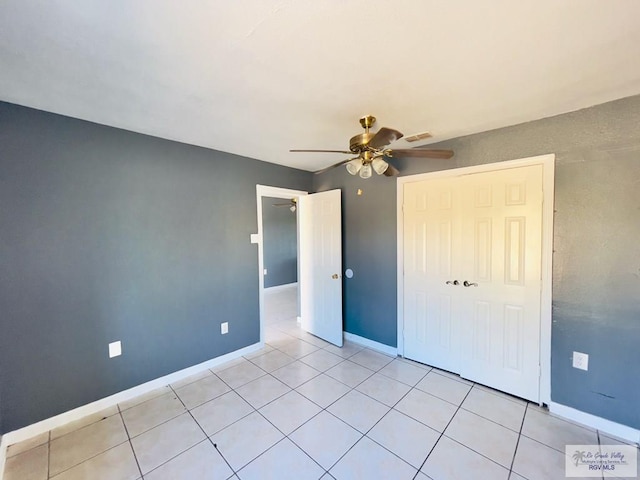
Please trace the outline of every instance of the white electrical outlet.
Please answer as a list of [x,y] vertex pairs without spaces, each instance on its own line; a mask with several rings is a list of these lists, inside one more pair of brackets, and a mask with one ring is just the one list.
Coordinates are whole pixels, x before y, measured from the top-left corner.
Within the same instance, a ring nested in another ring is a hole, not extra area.
[[266,267],[263,271],[263,273],[266,277],[267,273],[267,271]]
[[122,354],[122,350],[121,341],[115,341],[117,342],[113,342],[108,345],[109,354],[109,358],[113,358],[114,357],[119,356]]
[[589,355],[584,353],[574,351],[573,354],[573,367],[579,369],[587,371],[588,369],[588,365]]
[[225,323],[221,323],[221,334],[227,334],[228,332],[228,322],[223,322]]

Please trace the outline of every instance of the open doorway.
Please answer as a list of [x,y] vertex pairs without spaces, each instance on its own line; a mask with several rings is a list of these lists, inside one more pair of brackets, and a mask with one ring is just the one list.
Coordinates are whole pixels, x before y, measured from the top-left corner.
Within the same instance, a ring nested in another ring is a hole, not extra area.
[[298,291],[297,208],[297,198],[285,199],[274,197],[262,197],[262,220],[264,300],[265,327],[277,326],[294,327],[299,316]]
[[259,252],[260,341],[265,342],[265,328],[278,326],[285,329],[298,327],[300,313],[299,272],[299,235],[297,202],[300,196],[306,196],[308,192],[258,185],[257,190]]

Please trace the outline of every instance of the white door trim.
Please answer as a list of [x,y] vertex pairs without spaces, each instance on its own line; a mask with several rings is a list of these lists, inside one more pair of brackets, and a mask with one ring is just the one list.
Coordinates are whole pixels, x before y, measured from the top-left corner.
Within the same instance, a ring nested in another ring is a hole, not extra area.
[[[286,199],[291,199],[308,195],[309,192],[256,184],[257,211],[257,228],[258,262],[259,292],[260,339],[260,343],[264,345],[265,337],[265,330],[264,325],[265,321],[264,314],[264,274],[263,242],[262,197],[272,197]],[[300,233],[298,217],[298,210],[296,214],[297,243],[298,247],[297,256],[300,260],[300,252],[299,248],[300,238]],[[298,279],[300,269],[298,263]]]
[[555,154],[548,154],[533,157],[461,168],[407,176],[397,178],[397,345],[398,355],[404,356],[404,340],[403,336],[404,324],[404,277],[403,273],[404,259],[404,218],[403,211],[404,185],[408,183],[439,178],[454,177],[472,174],[536,165],[543,165],[543,190],[542,235],[541,304],[540,361],[540,403],[550,404],[551,353],[552,299],[552,272],[554,190]]

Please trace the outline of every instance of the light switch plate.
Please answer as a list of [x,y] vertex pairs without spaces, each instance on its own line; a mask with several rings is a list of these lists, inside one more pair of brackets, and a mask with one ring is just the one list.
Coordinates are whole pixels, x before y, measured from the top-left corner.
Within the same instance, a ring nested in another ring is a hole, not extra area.
[[259,242],[259,236],[256,232],[256,234],[250,234],[250,240],[251,244],[258,244]]
[[122,354],[122,350],[121,341],[115,341],[117,342],[113,342],[108,345],[109,353],[109,358],[113,358],[114,357],[119,356]]

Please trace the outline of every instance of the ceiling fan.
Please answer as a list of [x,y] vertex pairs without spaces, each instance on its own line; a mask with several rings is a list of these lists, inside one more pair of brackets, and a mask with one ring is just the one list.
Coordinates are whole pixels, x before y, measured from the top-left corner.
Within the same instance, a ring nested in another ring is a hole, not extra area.
[[280,207],[287,206],[291,212],[295,212],[297,208],[297,200],[296,198],[292,198],[289,203],[272,204],[272,206],[276,207]]
[[397,176],[400,172],[386,161],[391,158],[400,158],[404,157],[415,158],[450,159],[453,155],[453,151],[449,150],[416,148],[412,149],[399,149],[387,148],[391,143],[403,137],[402,133],[394,129],[383,127],[374,133],[369,131],[377,119],[373,116],[369,115],[360,118],[360,123],[366,133],[356,135],[350,139],[349,151],[343,150],[304,150],[294,149],[289,152],[320,153],[331,153],[354,154],[358,156],[341,161],[314,173],[319,174],[345,164],[349,174],[358,175],[364,179],[371,177],[374,170],[378,175]]

